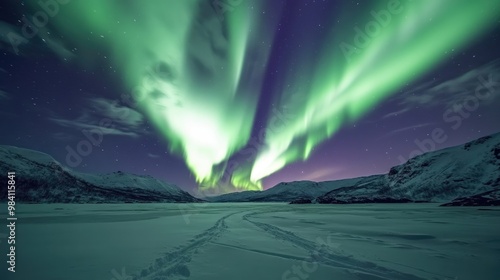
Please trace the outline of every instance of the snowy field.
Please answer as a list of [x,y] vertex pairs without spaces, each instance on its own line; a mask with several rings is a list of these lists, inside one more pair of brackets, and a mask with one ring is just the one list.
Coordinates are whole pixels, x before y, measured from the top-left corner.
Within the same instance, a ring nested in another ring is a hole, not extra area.
[[[60,204],[40,205],[19,205],[17,209],[16,246],[16,273],[8,273],[6,261],[7,248],[5,224],[0,231],[2,263],[0,279],[82,280],[179,279],[220,280],[249,280],[272,279],[280,280],[327,279],[500,279],[500,208],[444,208],[434,204],[370,205],[290,205],[279,203],[214,203],[210,204],[149,204],[81,205]],[[1,219],[6,224],[5,211]]]

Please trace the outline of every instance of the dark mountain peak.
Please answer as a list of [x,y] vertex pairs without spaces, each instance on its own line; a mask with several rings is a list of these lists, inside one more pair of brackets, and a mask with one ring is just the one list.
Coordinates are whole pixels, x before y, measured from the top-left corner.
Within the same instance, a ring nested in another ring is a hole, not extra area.
[[[49,155],[36,151],[10,146],[0,146],[0,172],[5,173],[9,171],[16,171],[17,177],[16,200],[22,202],[41,203],[108,203],[131,202],[195,202],[200,201],[172,184],[168,184],[150,176],[130,174],[120,171],[104,174],[89,174],[76,172],[63,167]],[[1,192],[0,200],[5,200],[7,192]]]

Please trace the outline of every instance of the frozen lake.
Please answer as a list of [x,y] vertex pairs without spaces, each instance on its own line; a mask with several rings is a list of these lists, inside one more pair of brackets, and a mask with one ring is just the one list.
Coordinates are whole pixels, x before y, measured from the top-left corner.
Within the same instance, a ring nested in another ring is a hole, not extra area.
[[[500,279],[500,208],[444,208],[433,204],[344,205],[291,205],[279,203],[213,203],[209,204],[141,204],[87,205],[54,204],[46,205],[18,205],[16,235],[16,273],[8,273],[6,261],[7,248],[5,225],[0,232],[2,263],[0,279],[100,280],[153,279],[246,280],[269,279],[283,280],[322,279]],[[1,218],[7,224],[4,209]]]

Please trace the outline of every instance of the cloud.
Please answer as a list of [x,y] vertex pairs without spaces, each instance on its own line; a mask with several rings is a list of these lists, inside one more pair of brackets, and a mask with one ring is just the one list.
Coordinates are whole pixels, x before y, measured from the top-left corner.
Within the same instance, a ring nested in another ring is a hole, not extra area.
[[[142,114],[129,107],[119,105],[117,101],[113,101],[103,98],[93,98],[88,100],[90,107],[83,110],[83,113],[77,118],[72,120],[63,118],[53,117],[48,119],[64,127],[68,127],[83,130],[100,129],[104,135],[114,135],[136,137],[144,133],[142,126],[144,119]],[[110,123],[112,125],[102,125],[102,122]]]
[[74,136],[71,135],[67,133],[63,132],[55,132],[57,133],[53,133],[52,136],[54,139],[64,141],[68,141],[74,139]]
[[104,127],[99,125],[83,123],[78,120],[68,120],[52,118],[49,118],[49,120],[53,121],[58,124],[65,127],[69,127],[73,128],[89,130],[96,129],[100,129],[103,135],[119,135],[124,136],[139,137],[138,133],[129,131],[126,131],[112,127],[110,128]]
[[437,124],[434,122],[428,122],[430,123],[425,123],[417,124],[409,126],[396,129],[387,133],[381,137],[379,138],[383,138],[391,136],[395,134],[396,134],[410,130],[414,130],[425,127],[431,126]]
[[[10,95],[5,91],[0,89],[0,101],[1,101],[5,100],[10,99]],[[8,73],[8,71],[3,68],[0,68],[0,72],[3,73]]]
[[142,125],[144,118],[142,114],[135,110],[131,108],[124,106],[119,105],[117,101],[113,101],[103,98],[94,98],[89,100],[92,108],[101,113],[102,117],[107,117],[125,126],[138,129]]
[[22,38],[22,39],[15,42],[18,42],[17,48],[22,45],[26,44],[28,41],[24,38],[20,32],[20,28],[3,21],[0,21],[0,42],[2,42],[2,44],[0,44],[1,48],[1,49],[16,53],[15,48],[12,43],[13,38]]
[[148,157],[153,158],[159,158],[160,156],[155,154],[149,153],[148,152]]
[[330,167],[327,167],[317,170],[314,171],[302,178],[302,180],[318,181],[327,177],[330,177],[330,179],[332,175],[337,173],[341,171],[341,169],[340,168]]
[[[476,88],[482,84],[482,80],[491,80],[500,83],[500,59],[497,59],[484,65],[469,71],[455,78],[438,83],[433,81],[423,84],[404,94],[397,97],[400,101],[400,105],[404,106],[403,110],[410,110],[417,106],[427,107],[440,106],[445,106],[447,109],[455,104],[461,104],[465,98],[475,94]],[[496,90],[498,91],[498,86]]]
[[423,123],[419,124],[411,125],[409,126],[397,129],[394,130],[386,134],[388,135],[386,136],[410,130],[415,130],[418,128],[420,128],[430,126],[436,124],[434,123]]
[[21,27],[13,25],[4,21],[0,21],[0,43],[1,49],[17,54],[25,54],[34,50],[35,52],[46,49],[51,51],[60,57],[67,60],[72,58],[76,55],[69,50],[62,41],[54,37],[47,27],[38,27],[34,38],[26,38],[21,31]]
[[396,117],[410,110],[409,108],[403,108],[403,109],[389,113],[383,116],[382,118],[384,119],[392,117]]
[[60,40],[54,39],[50,37],[44,32],[39,32],[41,33],[39,36],[46,46],[49,49],[57,55],[62,58],[67,60],[71,59],[76,55],[68,49],[66,47]]
[[10,99],[10,98],[7,92],[6,92],[2,90],[0,90],[0,101],[3,100]]

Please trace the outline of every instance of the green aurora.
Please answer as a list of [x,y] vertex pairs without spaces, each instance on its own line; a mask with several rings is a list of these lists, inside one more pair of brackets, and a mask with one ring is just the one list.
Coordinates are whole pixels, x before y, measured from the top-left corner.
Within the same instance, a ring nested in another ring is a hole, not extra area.
[[[121,1],[75,0],[61,7],[61,12],[49,20],[56,30],[69,39],[75,47],[85,52],[90,40],[104,48],[123,78],[123,86],[130,89],[139,106],[164,137],[173,153],[181,155],[202,188],[221,188],[221,176],[230,171],[232,187],[245,190],[262,190],[261,180],[290,163],[308,158],[316,145],[329,138],[342,126],[360,118],[400,88],[416,79],[437,65],[450,54],[466,46],[489,28],[497,19],[500,2],[487,0],[392,1],[371,1],[372,5],[354,19],[347,11],[330,11],[345,14],[344,20],[331,22],[321,39],[308,34],[306,30],[297,28],[298,39],[318,41],[314,50],[309,43],[296,47],[292,55],[286,56],[285,66],[294,65],[296,70],[283,73],[283,81],[275,89],[274,108],[287,108],[291,115],[277,127],[276,110],[270,111],[262,147],[249,164],[240,164],[228,170],[228,160],[249,143],[262,86],[280,16],[285,10],[277,1],[273,6],[274,15],[262,16],[261,7],[271,5],[270,1],[128,1],[126,6]],[[88,67],[94,67],[90,53],[79,62]]]

